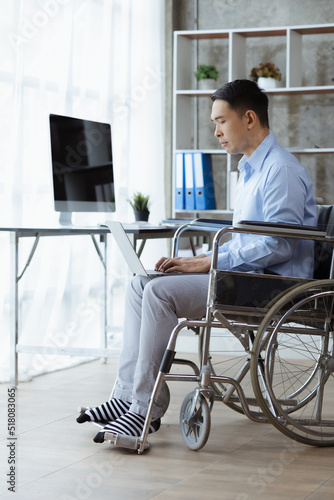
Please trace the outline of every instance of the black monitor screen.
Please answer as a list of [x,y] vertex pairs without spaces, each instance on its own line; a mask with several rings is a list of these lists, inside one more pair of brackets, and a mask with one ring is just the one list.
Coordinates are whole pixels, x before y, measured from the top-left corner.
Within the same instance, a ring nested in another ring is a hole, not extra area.
[[112,152],[111,129],[109,124],[51,114],[50,119],[51,152],[55,210],[65,212],[108,212],[115,211],[115,205],[114,182]]

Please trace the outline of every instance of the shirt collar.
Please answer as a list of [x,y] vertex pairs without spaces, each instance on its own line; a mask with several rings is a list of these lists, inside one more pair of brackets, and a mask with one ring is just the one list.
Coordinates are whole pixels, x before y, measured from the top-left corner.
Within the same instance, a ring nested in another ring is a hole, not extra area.
[[252,172],[256,170],[260,170],[265,159],[269,151],[272,147],[275,142],[276,144],[276,139],[273,133],[271,131],[260,144],[257,148],[252,154],[250,158],[248,158],[244,155],[239,162],[238,168],[241,173],[244,170],[251,170]]

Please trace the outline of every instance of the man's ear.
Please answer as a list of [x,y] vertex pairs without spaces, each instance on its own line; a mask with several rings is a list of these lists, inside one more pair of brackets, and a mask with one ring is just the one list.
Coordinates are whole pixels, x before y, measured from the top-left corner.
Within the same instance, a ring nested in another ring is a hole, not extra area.
[[250,130],[254,126],[257,121],[257,117],[256,113],[252,110],[247,110],[245,114],[245,117],[247,121],[247,128]]

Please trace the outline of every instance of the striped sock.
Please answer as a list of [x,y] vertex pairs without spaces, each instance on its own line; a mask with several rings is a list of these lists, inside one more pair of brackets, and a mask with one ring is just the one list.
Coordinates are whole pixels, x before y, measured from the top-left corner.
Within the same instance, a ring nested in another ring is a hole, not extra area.
[[[132,436],[137,437],[141,436],[144,427],[145,419],[146,418],[131,411],[130,411],[123,415],[115,421],[111,423],[106,425],[94,438],[94,442],[98,443],[102,443],[104,440],[104,436],[106,432],[116,434]],[[150,423],[149,430],[149,434],[156,432],[160,427],[161,422],[160,418]]]
[[93,408],[88,408],[80,414],[76,420],[79,424],[90,421],[99,422],[112,422],[114,421],[123,415],[130,409],[131,403],[123,401],[122,400],[113,398],[105,403],[97,407]]

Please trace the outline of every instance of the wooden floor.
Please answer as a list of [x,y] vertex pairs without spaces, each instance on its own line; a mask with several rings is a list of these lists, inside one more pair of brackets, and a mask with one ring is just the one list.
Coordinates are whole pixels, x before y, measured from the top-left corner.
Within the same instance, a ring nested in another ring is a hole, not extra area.
[[197,452],[188,449],[182,439],[178,422],[180,405],[185,395],[193,389],[193,384],[174,382],[170,384],[171,403],[160,430],[149,438],[150,448],[143,456],[125,449],[113,448],[107,443],[95,444],[92,439],[99,428],[87,423],[80,425],[75,422],[77,405],[95,405],[107,400],[115,375],[117,360],[112,359],[105,365],[97,361],[36,378],[32,381],[20,384],[16,394],[16,408],[18,417],[17,434],[14,451],[16,462],[15,476],[16,494],[9,492],[6,475],[9,471],[10,442],[7,438],[7,385],[0,385],[1,411],[0,498],[16,498],[20,500],[76,500],[93,499],[97,500],[188,499],[266,500],[270,499],[301,500],[332,500],[334,496],[334,448],[314,448],[295,443],[267,424],[256,424],[218,403],[214,404],[210,437],[205,447]]

